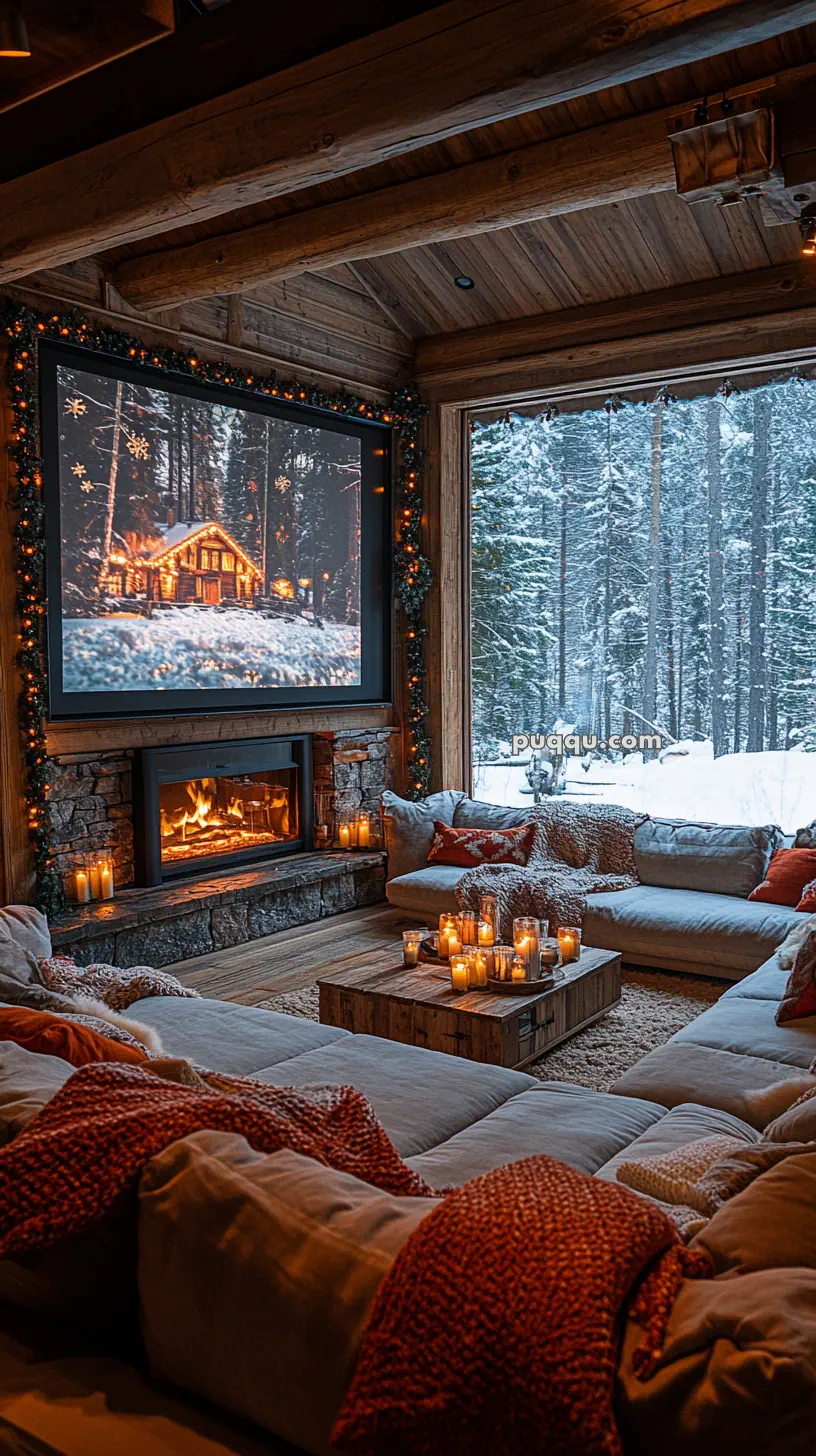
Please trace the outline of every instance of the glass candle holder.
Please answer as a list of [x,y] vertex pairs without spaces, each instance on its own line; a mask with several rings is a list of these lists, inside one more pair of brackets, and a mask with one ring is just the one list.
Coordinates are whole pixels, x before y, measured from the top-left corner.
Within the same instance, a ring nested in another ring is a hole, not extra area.
[[470,974],[470,985],[477,989],[486,989],[488,982],[488,977],[492,972],[492,948],[486,948],[478,947],[471,957]]
[[510,981],[512,967],[515,956],[515,952],[512,946],[498,945],[493,947],[494,975],[498,981]]
[[510,976],[511,982],[524,982],[529,980],[528,969],[526,963],[518,956],[514,954]]
[[403,962],[406,967],[414,967],[418,965],[421,942],[428,937],[429,931],[427,927],[421,927],[403,931]]
[[478,931],[478,918],[474,912],[464,911],[459,914],[457,919],[459,938],[463,946],[476,946]]
[[485,948],[492,947],[495,942],[495,935],[494,928],[491,922],[483,920],[479,920],[477,928],[477,942],[479,946]]
[[87,862],[77,868],[74,875],[74,897],[77,903],[88,903],[91,899],[90,881]]
[[100,897],[100,887],[99,856],[91,855],[87,860],[90,891],[90,896],[92,900],[98,900]]
[[493,891],[480,895],[479,901],[479,917],[480,921],[490,926],[493,933],[491,944],[495,945],[499,941],[498,904],[497,896]]
[[558,928],[557,939],[562,963],[567,964],[579,960],[581,952],[581,928],[563,926]]
[[369,848],[371,843],[371,829],[369,816],[367,812],[360,812],[357,817],[357,844],[358,848]]
[[548,919],[543,919],[539,921],[540,939],[543,942],[549,935],[550,923]]
[[441,959],[448,959],[451,953],[450,942],[454,942],[454,953],[459,953],[461,949],[461,942],[458,936],[457,923],[457,916],[452,913],[444,913],[439,915],[439,930],[438,953]]
[[513,920],[513,943],[516,956],[526,968],[526,979],[535,980],[539,978],[540,972],[540,923],[536,917],[519,917]]
[[112,855],[108,853],[99,856],[99,898],[103,900],[113,899],[115,887]]
[[338,825],[337,836],[340,849],[347,849],[351,847],[351,828],[350,824],[345,822]]
[[466,992],[469,988],[469,957],[464,954],[455,954],[450,956],[450,970],[452,987],[455,992]]
[[560,954],[557,941],[550,939],[546,939],[541,941],[540,948],[540,960],[542,972],[548,972],[559,964]]

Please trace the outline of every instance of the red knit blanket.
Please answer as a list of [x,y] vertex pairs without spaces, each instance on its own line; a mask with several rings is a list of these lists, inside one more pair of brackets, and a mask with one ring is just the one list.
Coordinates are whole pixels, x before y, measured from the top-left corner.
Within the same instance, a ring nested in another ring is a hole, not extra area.
[[497,1169],[453,1192],[418,1226],[381,1286],[365,1334],[355,1377],[331,1435],[334,1448],[363,1456],[622,1456],[613,1405],[620,1327],[626,1313],[644,1326],[644,1339],[635,1361],[636,1372],[646,1379],[655,1365],[675,1295],[683,1277],[712,1274],[708,1257],[690,1253],[679,1242],[673,1225],[657,1206],[625,1189],[577,1172],[549,1157],[538,1156]]
[[166,1082],[138,1068],[114,1064],[90,1064],[78,1070],[20,1135],[0,1151],[0,1257],[45,1247],[89,1227],[107,1211],[121,1194],[135,1185],[145,1164],[171,1143],[203,1128],[242,1134],[256,1150],[269,1153],[286,1147],[399,1196],[434,1196],[434,1191],[403,1162],[364,1096],[350,1087],[314,1087],[304,1090],[274,1086],[246,1078],[213,1076],[211,1088],[190,1087]]

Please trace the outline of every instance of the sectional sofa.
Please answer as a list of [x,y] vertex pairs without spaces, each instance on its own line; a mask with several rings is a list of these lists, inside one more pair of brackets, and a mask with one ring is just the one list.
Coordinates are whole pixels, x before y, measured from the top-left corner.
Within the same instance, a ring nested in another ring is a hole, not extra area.
[[[365,1093],[401,1153],[433,1187],[460,1183],[505,1163],[542,1151],[601,1179],[613,1178],[622,1156],[641,1158],[717,1132],[751,1143],[760,1137],[745,1093],[802,1071],[816,1058],[816,1017],[777,1029],[773,1015],[786,978],[773,959],[724,994],[719,1003],[623,1077],[612,1094],[596,1093],[571,1084],[540,1082],[527,1075],[261,1010],[218,1001],[159,998],[138,1001],[129,1014],[157,1029],[167,1053],[228,1072],[247,1074],[275,1084],[349,1083]],[[230,1413],[149,1375],[142,1357],[46,1317],[0,1300],[0,1450],[19,1456],[110,1456],[294,1456],[301,1450],[240,1419],[253,1413],[252,1392],[239,1388]],[[709,1449],[679,1427],[666,1431],[635,1387],[622,1397],[637,1456]],[[773,1448],[759,1432],[752,1450],[788,1456],[809,1449],[796,1435]],[[191,1364],[213,1357],[201,1321],[189,1332]],[[0,1113],[19,1092],[0,1046]],[[741,1292],[727,1271],[715,1295],[727,1300]],[[796,1267],[781,1276],[813,1283],[816,1309],[816,1272]],[[305,1380],[319,1390],[324,1372],[312,1360]],[[771,1286],[761,1285],[760,1305],[768,1306]],[[816,1317],[810,1353],[816,1366]],[[748,1401],[750,1421],[760,1419]],[[344,1203],[335,1190],[329,1201]]]
[[[625,962],[734,980],[753,971],[769,957],[793,927],[805,917],[789,907],[748,901],[747,897],[762,880],[773,850],[790,843],[775,826],[721,826],[686,820],[648,818],[635,833],[635,861],[640,884],[623,892],[589,894],[583,928],[585,942],[590,946],[624,952]],[[386,896],[391,905],[435,924],[438,914],[455,906],[456,889],[464,870],[428,863],[435,819],[459,828],[508,829],[526,822],[529,808],[510,808],[474,801],[459,791],[444,791],[412,804],[387,791],[382,798],[389,862]]]

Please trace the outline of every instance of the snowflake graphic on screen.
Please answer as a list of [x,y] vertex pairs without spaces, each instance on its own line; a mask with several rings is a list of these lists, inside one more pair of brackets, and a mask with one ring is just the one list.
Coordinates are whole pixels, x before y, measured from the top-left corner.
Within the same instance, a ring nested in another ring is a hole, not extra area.
[[74,397],[65,401],[64,406],[65,413],[77,418],[83,415],[87,412],[87,405],[80,397]]
[[71,473],[75,476],[81,478],[85,476],[86,470],[84,464],[77,462],[71,467]]
[[94,488],[94,484],[89,480],[83,479],[79,481],[80,489],[85,493],[91,492]]
[[282,475],[275,479],[275,486],[278,491],[285,494],[291,487],[291,481],[286,476]]
[[143,436],[137,435],[128,440],[127,445],[128,451],[137,459],[146,460],[149,458],[150,450],[149,441]]

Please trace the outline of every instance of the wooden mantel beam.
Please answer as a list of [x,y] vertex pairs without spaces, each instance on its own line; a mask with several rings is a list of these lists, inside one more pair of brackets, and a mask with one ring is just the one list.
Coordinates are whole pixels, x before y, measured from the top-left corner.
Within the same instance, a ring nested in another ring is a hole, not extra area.
[[353,171],[461,131],[796,29],[812,20],[813,0],[581,0],[551,0],[452,0],[439,8],[178,115],[4,184],[0,190],[0,282],[234,209]]
[[125,261],[116,271],[116,284],[132,306],[147,311],[203,297],[249,291],[263,283],[398,251],[673,188],[676,182],[663,112],[611,123],[310,210],[236,230],[178,248],[170,248]]

